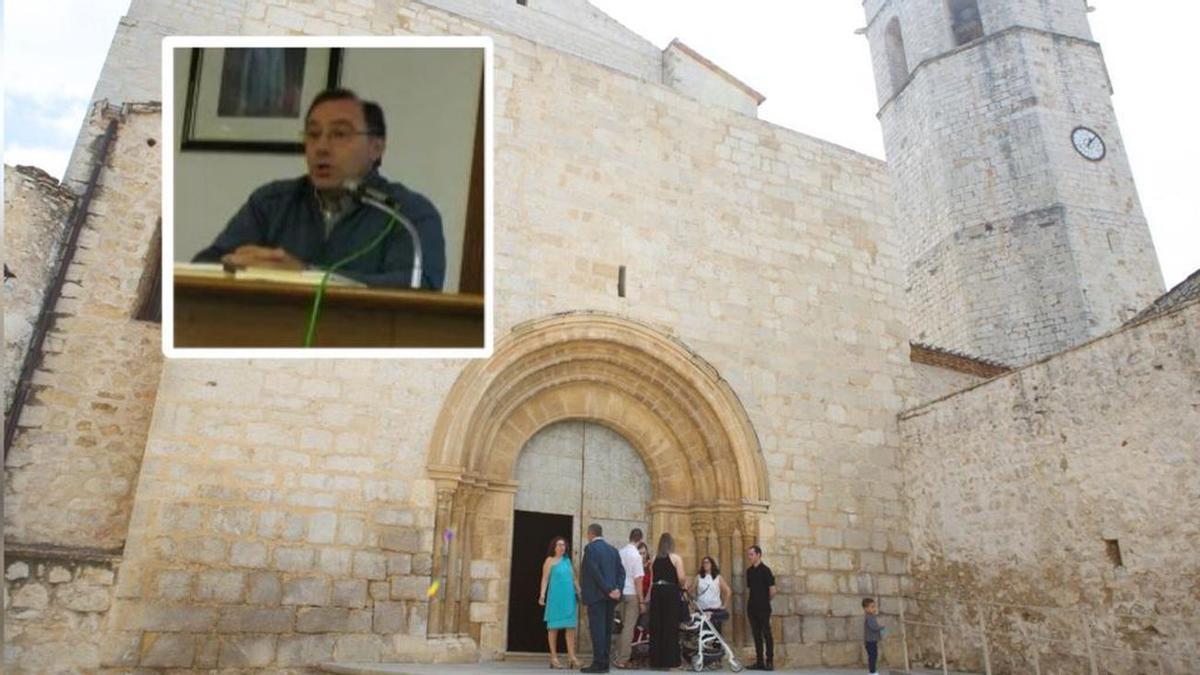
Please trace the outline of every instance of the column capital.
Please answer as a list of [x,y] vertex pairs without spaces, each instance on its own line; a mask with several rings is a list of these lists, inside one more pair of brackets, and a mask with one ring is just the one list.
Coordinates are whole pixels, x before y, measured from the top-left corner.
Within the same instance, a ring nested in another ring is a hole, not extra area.
[[759,514],[752,512],[743,512],[740,516],[740,528],[744,539],[757,539],[759,534]]
[[737,514],[729,513],[720,513],[716,515],[715,522],[718,536],[723,538],[733,536],[734,532],[738,527],[739,518]]

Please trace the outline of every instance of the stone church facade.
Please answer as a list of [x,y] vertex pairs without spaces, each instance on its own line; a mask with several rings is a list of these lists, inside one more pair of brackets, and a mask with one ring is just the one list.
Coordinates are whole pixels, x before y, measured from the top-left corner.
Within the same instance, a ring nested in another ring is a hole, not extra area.
[[[6,663],[17,672],[240,669],[313,672],[323,663],[503,659],[513,604],[514,513],[544,509],[571,516],[575,540],[590,520],[675,534],[689,568],[704,554],[719,558],[740,600],[743,550],[759,542],[780,583],[773,620],[781,665],[853,665],[861,660],[861,596],[880,597],[884,618],[980,625],[993,631],[991,662],[1003,671],[1025,672],[1038,643],[1009,636],[1050,628],[1128,649],[1178,656],[1195,647],[1196,521],[1200,304],[1184,299],[1124,327],[1117,316],[1054,344],[1072,350],[1033,364],[972,350],[979,341],[910,343],[911,213],[892,190],[909,179],[897,167],[754,118],[761,95],[678,42],[661,51],[583,2],[364,1],[358,2],[134,1],[118,30],[63,186],[88,206],[59,283],[47,272],[48,330],[6,345],[9,358],[29,363],[7,381],[23,402],[5,453]],[[169,34],[490,34],[495,41],[495,353],[477,361],[162,360],[157,325],[143,313],[159,241],[159,39]],[[35,181],[13,179],[7,194],[29,195],[28,223],[58,223],[63,203]],[[1140,309],[1152,302],[1144,250],[1120,267],[1136,267],[1123,299]],[[1114,651],[1111,672],[1138,672],[1152,664],[1187,673],[1185,661]],[[915,659],[937,659],[937,636],[913,626],[905,640]],[[949,635],[955,665],[980,666],[973,636]],[[1140,243],[1146,226],[1136,213],[1116,230]],[[1079,657],[1046,649],[1041,662],[1069,670]],[[884,647],[893,666],[904,648],[897,629]],[[744,649],[750,637],[735,610],[731,637]],[[622,496],[640,507],[624,513],[608,507]],[[1064,14],[1084,12],[1064,0],[1050,4]],[[1093,616],[1086,627],[1059,614]],[[885,132],[903,125],[883,114]],[[624,265],[626,294],[615,288]]]

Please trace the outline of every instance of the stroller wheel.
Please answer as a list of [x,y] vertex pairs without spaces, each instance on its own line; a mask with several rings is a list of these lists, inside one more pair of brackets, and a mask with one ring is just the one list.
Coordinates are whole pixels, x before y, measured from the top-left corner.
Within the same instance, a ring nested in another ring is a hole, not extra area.
[[729,667],[732,672],[737,673],[743,671],[743,666],[741,662],[735,657],[731,657],[729,660]]
[[704,669],[704,659],[702,653],[697,653],[692,660],[692,667],[693,671],[698,672],[702,672]]

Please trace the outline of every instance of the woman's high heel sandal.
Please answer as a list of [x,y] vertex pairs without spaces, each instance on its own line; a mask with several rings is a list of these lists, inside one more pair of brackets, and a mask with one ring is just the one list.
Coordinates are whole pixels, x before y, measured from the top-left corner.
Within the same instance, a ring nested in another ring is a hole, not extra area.
[[549,669],[563,669],[562,664],[556,659],[552,658],[549,663]]

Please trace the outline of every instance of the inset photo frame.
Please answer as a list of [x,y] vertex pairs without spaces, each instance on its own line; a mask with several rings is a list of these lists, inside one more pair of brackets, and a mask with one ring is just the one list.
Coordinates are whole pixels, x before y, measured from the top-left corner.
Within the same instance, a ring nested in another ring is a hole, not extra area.
[[162,206],[161,310],[164,354],[169,358],[488,358],[493,350],[493,139],[493,43],[488,36],[169,36],[163,39]]
[[181,150],[287,153],[303,154],[304,147],[300,139],[306,102],[323,89],[338,87],[341,78],[342,48],[266,47],[194,47],[191,52],[181,143]]

